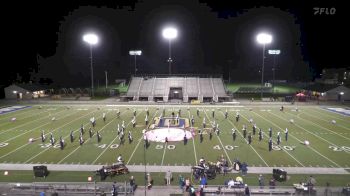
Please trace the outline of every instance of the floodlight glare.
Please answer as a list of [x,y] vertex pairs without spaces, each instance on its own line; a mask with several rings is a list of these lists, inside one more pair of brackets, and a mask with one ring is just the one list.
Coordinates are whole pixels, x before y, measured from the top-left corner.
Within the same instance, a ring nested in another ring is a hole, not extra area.
[[279,55],[281,51],[279,50],[268,50],[268,53],[271,54]]
[[142,53],[142,51],[140,50],[131,50],[130,52],[129,50],[129,55],[136,55],[140,56]]
[[272,36],[268,34],[264,33],[261,33],[257,35],[257,42],[261,44],[268,44],[272,42]]
[[344,95],[344,92],[340,92],[340,95]]
[[98,39],[97,35],[90,33],[89,34],[85,34],[83,37],[83,41],[84,41],[90,44],[90,45],[94,45],[98,43]]
[[168,27],[164,29],[163,28],[162,34],[164,38],[169,39],[173,39],[177,37],[177,29],[176,29],[172,27]]

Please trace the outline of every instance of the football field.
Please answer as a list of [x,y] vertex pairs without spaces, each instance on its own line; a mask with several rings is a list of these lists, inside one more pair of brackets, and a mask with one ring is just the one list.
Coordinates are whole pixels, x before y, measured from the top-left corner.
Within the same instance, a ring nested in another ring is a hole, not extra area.
[[[118,155],[122,155],[127,165],[185,166],[198,164],[199,159],[203,157],[208,161],[216,162],[222,154],[232,165],[233,159],[238,159],[242,162],[246,162],[249,166],[264,167],[313,167],[350,168],[350,116],[329,110],[323,106],[298,106],[288,105],[284,107],[284,111],[280,111],[280,106],[269,105],[255,106],[248,106],[240,105],[236,106],[214,105],[203,106],[169,105],[165,106],[117,105],[27,105],[31,107],[17,109],[11,112],[4,112],[0,114],[0,163],[39,164],[67,164],[100,165],[115,163]],[[146,108],[149,108],[149,117],[151,124],[154,117],[159,117],[164,112],[164,117],[170,117],[173,111],[176,115],[181,108],[181,117],[190,119],[193,114],[195,134],[185,145],[184,141],[163,143],[151,142],[147,149],[144,148],[143,131],[146,127],[145,122]],[[246,124],[248,136],[254,123],[257,127],[256,135],[252,135],[252,143],[249,145],[243,136],[242,127]],[[123,121],[126,127],[125,141],[121,142],[117,133],[117,124],[121,126]],[[214,120],[219,126],[219,134],[213,133],[211,139],[209,135],[211,124]],[[84,142],[81,146],[79,140],[80,127],[83,123],[85,129]],[[88,131],[91,125],[90,120],[94,116],[96,120],[96,125],[93,129],[93,135],[90,139]],[[269,135],[268,128],[272,128],[273,150],[269,151],[268,145]],[[133,128],[131,121],[134,115],[134,110],[136,110],[137,127]],[[58,141],[61,136],[65,140],[65,147],[61,149]],[[263,140],[259,141],[258,131],[260,127],[263,132]],[[49,141],[51,132],[56,141],[53,146]],[[232,136],[232,128],[237,130],[237,135],[235,141]],[[201,142],[197,129],[203,130],[203,139]],[[46,137],[45,143],[41,141],[41,134],[43,130]],[[277,145],[277,131],[281,136],[281,143]],[[132,142],[128,142],[128,134],[129,130],[133,138]],[[74,141],[70,142],[70,134],[72,130],[74,134]],[[96,135],[97,130],[102,138],[98,143]],[[203,129],[203,120],[205,116],[207,129]],[[288,139],[286,142],[285,133],[285,128],[288,128]],[[236,112],[240,113],[240,120],[236,122]],[[106,122],[101,118],[104,112],[106,116]],[[303,144],[305,140],[309,141],[309,145]],[[226,109],[229,117],[225,119]],[[120,117],[116,115],[120,110]],[[200,112],[197,117],[197,108]]]

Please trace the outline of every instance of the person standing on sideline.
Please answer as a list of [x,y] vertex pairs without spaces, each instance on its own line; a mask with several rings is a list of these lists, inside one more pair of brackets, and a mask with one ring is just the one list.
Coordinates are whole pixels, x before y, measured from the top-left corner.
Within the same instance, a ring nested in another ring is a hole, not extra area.
[[259,181],[259,185],[262,190],[264,187],[264,176],[263,178],[262,174],[260,174],[258,179]]
[[288,128],[286,128],[285,131],[285,139],[287,142],[288,138]]
[[166,181],[166,184],[169,185],[171,184],[172,174],[170,170],[169,169],[166,173],[165,177]]

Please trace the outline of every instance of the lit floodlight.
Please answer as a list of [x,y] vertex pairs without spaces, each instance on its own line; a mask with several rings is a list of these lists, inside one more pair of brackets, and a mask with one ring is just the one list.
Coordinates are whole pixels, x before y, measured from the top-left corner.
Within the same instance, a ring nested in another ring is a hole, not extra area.
[[142,53],[142,51],[140,50],[131,50],[130,52],[129,50],[129,55],[141,55]]
[[83,41],[84,41],[90,44],[90,45],[94,45],[98,43],[98,39],[97,35],[90,33],[89,34],[85,34],[83,37]]
[[164,38],[169,39],[173,39],[177,37],[177,29],[176,29],[172,27],[168,27],[164,29],[163,28],[162,34]]
[[18,91],[13,91],[14,94],[18,93],[16,92]]
[[279,55],[281,51],[279,50],[268,50],[269,55],[270,54]]
[[340,95],[344,95],[344,92],[340,92]]
[[272,42],[272,36],[269,34],[263,33],[261,33],[257,35],[257,42],[261,44],[268,44]]

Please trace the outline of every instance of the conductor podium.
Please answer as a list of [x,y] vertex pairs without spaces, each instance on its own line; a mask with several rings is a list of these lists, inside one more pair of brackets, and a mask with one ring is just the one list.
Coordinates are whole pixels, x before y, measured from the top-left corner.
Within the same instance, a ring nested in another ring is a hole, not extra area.
[[48,174],[49,173],[46,166],[42,165],[40,166],[33,166],[34,176],[35,177],[43,177],[45,178]]
[[281,169],[273,169],[273,178],[277,181],[282,182],[287,180],[287,172],[285,170]]

